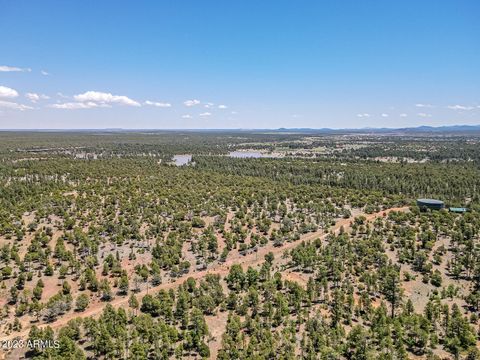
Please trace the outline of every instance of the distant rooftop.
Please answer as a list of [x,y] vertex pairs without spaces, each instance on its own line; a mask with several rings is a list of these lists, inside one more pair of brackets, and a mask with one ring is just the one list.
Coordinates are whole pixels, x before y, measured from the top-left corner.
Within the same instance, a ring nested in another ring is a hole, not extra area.
[[449,210],[451,212],[459,213],[463,213],[468,211],[468,209],[463,207],[450,207]]
[[440,205],[444,204],[444,202],[440,200],[434,199],[417,199],[417,202],[424,203]]

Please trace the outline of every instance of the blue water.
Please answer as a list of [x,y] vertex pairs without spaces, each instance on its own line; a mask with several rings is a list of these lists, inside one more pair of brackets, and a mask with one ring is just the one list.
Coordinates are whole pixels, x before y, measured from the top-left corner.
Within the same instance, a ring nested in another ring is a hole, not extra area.
[[192,155],[190,154],[184,154],[182,155],[174,155],[173,157],[173,161],[176,166],[181,166],[186,165],[191,162],[192,158]]
[[254,151],[232,151],[234,152],[230,152],[228,156],[234,158],[257,158],[266,157],[265,155],[260,152]]

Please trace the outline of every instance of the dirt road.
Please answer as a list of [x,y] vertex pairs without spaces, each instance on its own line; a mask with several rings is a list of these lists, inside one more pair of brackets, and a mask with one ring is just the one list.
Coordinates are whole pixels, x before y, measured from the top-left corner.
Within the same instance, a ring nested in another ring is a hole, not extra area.
[[[240,263],[245,270],[249,266],[254,266],[264,262],[264,256],[271,251],[276,257],[297,246],[303,241],[309,241],[319,238],[324,239],[331,233],[337,233],[343,225],[345,231],[349,229],[354,218],[351,218],[338,220],[334,226],[330,228],[330,232],[326,233],[321,230],[301,236],[299,240],[287,243],[280,247],[275,247],[270,243],[266,246],[259,249],[257,253],[249,254],[245,256],[237,257],[228,260],[224,263],[220,265],[216,265],[206,270],[190,273],[178,278],[174,282],[164,283],[159,285],[142,291],[136,294],[137,298],[140,299],[148,293],[155,293],[162,289],[169,289],[178,287],[189,278],[200,279],[204,277],[208,274],[220,274],[222,277],[228,274],[232,265]],[[54,329],[64,326],[71,320],[78,317],[84,318],[99,315],[107,303],[101,303],[94,304],[85,311],[81,313],[73,312],[66,314],[59,319],[51,323],[38,325],[39,328],[49,326]],[[363,214],[368,221],[372,221],[393,211],[407,211],[409,207],[398,207],[372,214]],[[20,331],[1,338],[3,340],[12,339],[18,337],[23,339],[27,338],[31,325]],[[117,297],[109,303],[115,308],[128,306],[129,296],[124,297]]]

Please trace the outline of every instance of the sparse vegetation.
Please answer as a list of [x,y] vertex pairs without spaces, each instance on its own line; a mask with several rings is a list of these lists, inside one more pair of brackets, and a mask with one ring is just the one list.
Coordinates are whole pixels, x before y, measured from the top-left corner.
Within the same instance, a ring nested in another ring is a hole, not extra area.
[[[478,137],[339,136],[270,133],[107,133],[100,137],[90,133],[49,134],[50,133],[0,133],[0,301],[2,305],[0,332],[4,338],[58,340],[59,347],[27,350],[27,357],[37,359],[146,359],[150,358],[289,359],[371,359],[446,358],[473,359],[478,358],[480,286],[480,181]],[[415,205],[415,197],[438,197],[450,205],[469,207],[465,215],[444,211],[422,212]],[[229,151],[253,150],[276,155],[272,158],[230,158]],[[192,163],[178,167],[170,163],[174,154],[193,154]]]

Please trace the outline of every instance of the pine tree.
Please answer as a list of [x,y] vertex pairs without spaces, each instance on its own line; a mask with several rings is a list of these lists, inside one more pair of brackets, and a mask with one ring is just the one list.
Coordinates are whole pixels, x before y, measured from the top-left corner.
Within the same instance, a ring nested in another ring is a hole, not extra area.
[[383,280],[382,281],[382,292],[386,299],[390,302],[391,308],[391,317],[393,318],[395,315],[395,310],[400,304],[402,297],[403,291],[400,284],[399,267],[392,265],[388,265],[382,273]]

